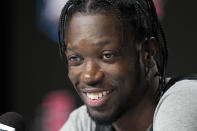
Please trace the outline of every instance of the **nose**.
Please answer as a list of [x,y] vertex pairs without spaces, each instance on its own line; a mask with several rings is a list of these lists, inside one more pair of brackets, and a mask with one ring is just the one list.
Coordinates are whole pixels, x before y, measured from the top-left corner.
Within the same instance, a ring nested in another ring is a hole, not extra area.
[[102,72],[101,69],[98,63],[91,61],[90,61],[86,63],[83,72],[82,70],[82,74],[81,74],[80,78],[82,81],[84,83],[88,85],[92,85],[91,86],[95,85],[99,83],[103,80],[104,76],[103,70]]

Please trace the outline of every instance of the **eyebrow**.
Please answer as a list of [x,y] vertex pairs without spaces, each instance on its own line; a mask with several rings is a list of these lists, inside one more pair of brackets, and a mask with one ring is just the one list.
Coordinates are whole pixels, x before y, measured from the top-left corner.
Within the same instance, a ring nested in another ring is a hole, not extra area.
[[[101,46],[107,45],[111,43],[111,41],[109,40],[105,40],[107,41],[101,41],[97,43],[93,43],[96,44],[97,46],[97,44]],[[65,48],[70,51],[76,50],[76,47],[74,46],[70,47]]]
[[72,51],[76,49],[75,48],[71,48],[67,47],[66,50]]
[[112,41],[108,40],[103,40],[97,43],[94,44],[105,45],[106,45],[110,43]]

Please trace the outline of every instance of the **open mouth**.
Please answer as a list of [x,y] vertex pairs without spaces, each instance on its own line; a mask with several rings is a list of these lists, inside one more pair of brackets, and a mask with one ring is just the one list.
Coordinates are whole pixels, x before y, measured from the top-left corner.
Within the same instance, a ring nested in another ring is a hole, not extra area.
[[109,91],[101,91],[103,92],[90,93],[86,93],[87,97],[91,99],[92,100],[97,100],[109,94],[111,92]]
[[110,97],[110,94],[114,91],[112,90],[104,90],[106,91],[92,92],[84,92],[85,96],[85,100],[88,105],[94,107],[96,107],[104,105]]

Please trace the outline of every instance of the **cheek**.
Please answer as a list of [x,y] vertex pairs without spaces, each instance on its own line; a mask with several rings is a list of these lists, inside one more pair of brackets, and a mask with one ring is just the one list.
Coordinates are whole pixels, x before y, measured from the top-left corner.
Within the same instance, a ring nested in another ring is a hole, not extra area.
[[69,67],[68,70],[68,76],[74,86],[75,86],[75,84],[79,78],[78,77],[80,76],[80,72],[82,72],[77,68]]
[[123,79],[129,75],[130,75],[134,74],[135,70],[135,65],[134,63],[130,63],[124,61],[114,64],[106,66],[105,65],[104,71],[111,75],[112,76],[114,76],[120,79],[120,78]]
[[127,89],[133,88],[133,87],[138,79],[139,79],[138,75],[140,74],[139,68],[137,66],[136,68],[136,63],[132,61],[133,62],[129,61],[125,62],[126,61],[123,61],[118,64],[116,64],[112,66],[108,66],[106,69],[111,76],[117,81],[119,81],[119,84],[123,86],[120,87],[124,88],[123,87]]

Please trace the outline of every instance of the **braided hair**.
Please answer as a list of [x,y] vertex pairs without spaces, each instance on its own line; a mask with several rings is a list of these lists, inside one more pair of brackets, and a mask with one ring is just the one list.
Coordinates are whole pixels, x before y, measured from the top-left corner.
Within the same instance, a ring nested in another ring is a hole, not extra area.
[[151,37],[155,38],[158,44],[158,54],[156,60],[158,71],[155,75],[155,76],[159,76],[159,86],[156,93],[158,98],[162,96],[166,84],[165,79],[165,72],[167,63],[168,53],[165,35],[162,27],[159,20],[158,19],[156,11],[154,4],[152,0],[68,0],[68,1],[63,8],[60,16],[59,25],[58,36],[59,34],[59,41],[60,53],[62,57],[63,61],[64,59],[67,66],[67,61],[65,52],[66,48],[65,40],[66,41],[65,35],[66,31],[66,27],[73,14],[78,12],[86,14],[89,13],[95,13],[103,11],[112,11],[116,15],[119,20],[121,25],[122,35],[123,40],[124,40],[125,34],[125,29],[128,28],[125,23],[129,23],[132,27],[131,31],[134,31],[134,36],[137,41],[146,39],[145,43],[149,50],[148,51],[150,54],[150,41]]

